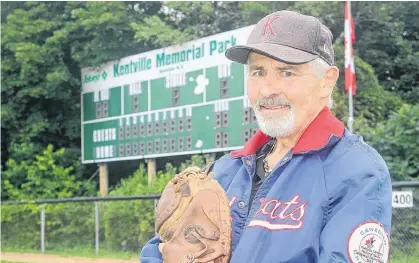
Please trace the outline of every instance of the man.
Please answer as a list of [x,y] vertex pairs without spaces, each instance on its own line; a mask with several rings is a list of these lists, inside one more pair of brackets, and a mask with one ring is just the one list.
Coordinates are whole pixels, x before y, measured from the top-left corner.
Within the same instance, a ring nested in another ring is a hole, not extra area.
[[[291,263],[320,262],[388,262],[390,248],[389,237],[391,225],[391,181],[388,170],[381,156],[359,136],[351,133],[330,111],[333,89],[340,73],[335,64],[331,31],[316,18],[289,11],[279,11],[264,18],[255,26],[248,39],[248,45],[231,47],[225,54],[229,59],[248,65],[248,96],[258,121],[260,129],[242,150],[233,152],[218,159],[212,168],[216,178],[227,194],[231,205],[233,237],[231,263],[287,262]],[[158,250],[159,238],[155,237],[143,248],[140,258],[142,263],[161,262],[161,256]]]

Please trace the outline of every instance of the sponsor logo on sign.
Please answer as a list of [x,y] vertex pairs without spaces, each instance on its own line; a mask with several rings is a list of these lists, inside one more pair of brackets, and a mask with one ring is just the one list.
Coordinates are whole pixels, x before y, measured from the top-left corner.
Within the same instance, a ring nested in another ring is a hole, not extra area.
[[107,77],[107,75],[106,71],[103,71],[102,74],[102,79],[105,81]]
[[95,83],[99,81],[101,77],[104,80],[102,81],[106,81],[108,75],[106,71],[104,71],[100,74],[92,75],[85,75],[84,77],[83,84],[91,83]]
[[95,82],[99,81],[100,77],[100,75],[85,75],[83,83],[85,84],[88,83]]

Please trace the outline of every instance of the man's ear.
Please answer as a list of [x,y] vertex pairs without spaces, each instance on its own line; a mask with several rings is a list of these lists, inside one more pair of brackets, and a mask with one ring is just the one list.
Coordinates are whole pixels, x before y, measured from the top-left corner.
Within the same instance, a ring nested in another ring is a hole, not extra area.
[[324,77],[323,85],[321,93],[323,93],[321,95],[322,97],[326,97],[330,96],[331,93],[332,95],[333,89],[336,85],[339,75],[339,70],[337,67],[333,66],[331,67],[330,67]]

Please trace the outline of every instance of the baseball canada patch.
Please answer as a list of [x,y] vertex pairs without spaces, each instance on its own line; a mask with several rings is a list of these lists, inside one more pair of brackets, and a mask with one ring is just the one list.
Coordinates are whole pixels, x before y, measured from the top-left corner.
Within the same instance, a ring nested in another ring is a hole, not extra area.
[[348,241],[348,251],[349,257],[352,263],[387,263],[389,258],[390,246],[390,241],[387,233],[381,223],[375,222],[365,222],[354,229],[351,234]]

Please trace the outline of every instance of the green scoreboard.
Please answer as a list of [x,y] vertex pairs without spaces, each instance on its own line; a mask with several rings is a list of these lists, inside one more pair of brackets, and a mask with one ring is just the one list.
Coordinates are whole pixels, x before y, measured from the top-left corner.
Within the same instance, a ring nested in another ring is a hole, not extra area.
[[257,130],[256,120],[246,96],[246,68],[241,64],[232,62],[225,57],[225,50],[232,46],[245,43],[253,26],[219,34],[182,44],[131,56],[109,62],[98,68],[82,68],[82,163],[105,162],[213,152],[234,150],[242,147]]

